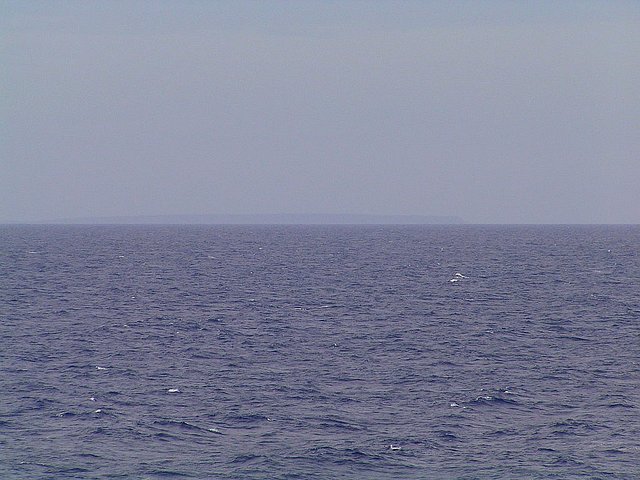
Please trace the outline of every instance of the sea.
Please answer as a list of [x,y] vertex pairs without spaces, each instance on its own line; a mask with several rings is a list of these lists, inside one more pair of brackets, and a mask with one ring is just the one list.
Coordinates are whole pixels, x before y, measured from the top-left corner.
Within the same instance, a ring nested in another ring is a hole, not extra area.
[[307,225],[127,225],[5,225],[0,227],[0,479],[640,479],[640,226]]

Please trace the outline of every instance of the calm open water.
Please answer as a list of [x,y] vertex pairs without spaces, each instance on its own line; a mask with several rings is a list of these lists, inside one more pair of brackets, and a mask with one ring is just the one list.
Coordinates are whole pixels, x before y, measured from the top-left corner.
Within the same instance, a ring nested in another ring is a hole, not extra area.
[[0,479],[214,478],[227,479],[640,479],[640,227],[320,226],[4,226],[0,228]]

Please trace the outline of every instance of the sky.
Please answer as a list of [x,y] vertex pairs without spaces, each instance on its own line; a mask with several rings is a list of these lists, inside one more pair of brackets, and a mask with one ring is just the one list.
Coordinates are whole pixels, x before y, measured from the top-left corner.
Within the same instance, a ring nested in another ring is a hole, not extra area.
[[459,216],[467,223],[640,223],[640,1],[500,1],[494,0],[410,1],[355,0],[227,1],[166,0],[60,1],[0,0],[0,223],[48,221],[63,218],[139,215],[302,213]]

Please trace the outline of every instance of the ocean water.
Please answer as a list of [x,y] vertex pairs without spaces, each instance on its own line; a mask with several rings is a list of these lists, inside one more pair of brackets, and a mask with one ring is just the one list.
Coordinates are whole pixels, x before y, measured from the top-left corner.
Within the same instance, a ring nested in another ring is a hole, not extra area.
[[222,478],[226,479],[639,479],[640,469],[640,226],[1,226],[0,231],[0,479]]

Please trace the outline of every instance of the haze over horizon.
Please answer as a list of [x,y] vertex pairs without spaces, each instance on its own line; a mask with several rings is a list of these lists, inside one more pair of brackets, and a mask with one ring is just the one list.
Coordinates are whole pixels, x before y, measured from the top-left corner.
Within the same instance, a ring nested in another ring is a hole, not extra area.
[[640,2],[624,1],[507,2],[503,1],[244,1],[31,2],[0,0],[0,58],[4,67],[0,83],[0,223],[44,221],[65,218],[173,215],[351,214],[461,217],[466,223],[640,223]]

